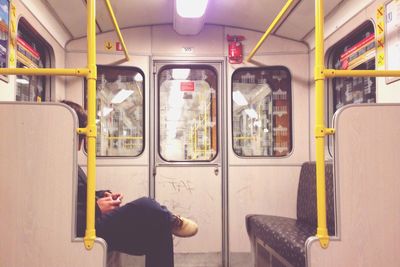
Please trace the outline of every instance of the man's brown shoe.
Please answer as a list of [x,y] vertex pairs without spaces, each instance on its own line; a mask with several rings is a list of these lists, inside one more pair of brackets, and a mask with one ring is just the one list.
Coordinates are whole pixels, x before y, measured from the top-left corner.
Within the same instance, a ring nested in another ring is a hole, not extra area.
[[198,231],[198,224],[193,221],[189,219],[180,216],[172,215],[173,219],[172,226],[172,232],[175,236],[182,237],[190,237],[195,235]]

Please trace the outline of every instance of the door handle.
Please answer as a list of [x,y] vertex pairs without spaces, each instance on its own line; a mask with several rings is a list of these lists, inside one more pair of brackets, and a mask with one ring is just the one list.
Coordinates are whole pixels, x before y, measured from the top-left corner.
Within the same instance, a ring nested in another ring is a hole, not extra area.
[[219,168],[217,166],[216,168],[215,166],[214,171],[215,176],[218,176],[219,172]]

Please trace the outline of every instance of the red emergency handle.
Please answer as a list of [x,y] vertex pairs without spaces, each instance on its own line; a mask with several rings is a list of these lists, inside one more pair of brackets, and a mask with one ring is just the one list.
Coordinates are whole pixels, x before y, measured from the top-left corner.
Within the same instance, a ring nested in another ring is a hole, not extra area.
[[227,39],[229,43],[228,50],[228,55],[229,63],[234,64],[238,64],[242,63],[243,59],[243,46],[241,42],[245,39],[244,36],[232,35],[227,35]]

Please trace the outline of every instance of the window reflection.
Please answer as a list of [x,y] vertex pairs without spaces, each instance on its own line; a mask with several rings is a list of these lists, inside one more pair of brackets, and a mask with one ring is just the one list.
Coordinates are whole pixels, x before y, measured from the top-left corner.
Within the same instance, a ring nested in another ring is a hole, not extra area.
[[[16,53],[17,59],[16,68],[42,68],[50,65],[49,58],[51,48],[50,47],[39,34],[37,34],[25,19],[21,18],[18,24],[17,49]],[[49,92],[48,88],[46,88],[47,80],[47,76],[39,76],[17,75],[16,82],[16,101],[20,101],[41,102],[46,100],[46,90]]]
[[236,154],[240,156],[280,156],[287,155],[291,150],[292,145],[291,140],[291,84],[289,72],[285,68],[277,67],[275,68],[245,69],[239,69],[233,74],[232,95],[232,114],[233,148]]
[[208,161],[213,159],[217,155],[216,102],[216,91],[217,77],[214,70],[206,67],[194,66],[187,66],[185,67],[168,67],[163,69],[159,75],[159,144],[160,154],[165,160],[172,161]]
[[97,134],[97,156],[137,156],[142,153],[144,146],[143,132],[144,118],[143,106],[144,100],[143,87],[143,74],[134,68],[120,67],[98,66],[98,78],[96,83],[97,93],[97,107],[98,113],[96,114]]

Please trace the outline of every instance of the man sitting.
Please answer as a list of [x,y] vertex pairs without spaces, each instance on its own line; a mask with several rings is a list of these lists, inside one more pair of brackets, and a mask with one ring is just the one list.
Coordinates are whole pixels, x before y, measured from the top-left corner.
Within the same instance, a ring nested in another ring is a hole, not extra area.
[[[197,224],[191,220],[172,214],[166,207],[161,205],[153,199],[147,197],[143,197],[121,206],[123,195],[120,193],[114,193],[108,190],[96,191],[96,213],[95,218],[96,230],[96,234],[107,242],[109,249],[133,255],[146,255],[146,267],[174,267],[172,234],[179,237],[189,237],[195,235],[198,230]],[[83,170],[79,166],[78,173],[78,196],[77,219],[77,235],[81,237],[84,236],[86,225],[86,203],[87,177]],[[79,104],[69,101],[60,101],[75,110],[79,120],[79,127],[82,128],[86,127],[87,121],[87,116],[86,112]],[[79,135],[78,151],[80,149],[85,136]]]

